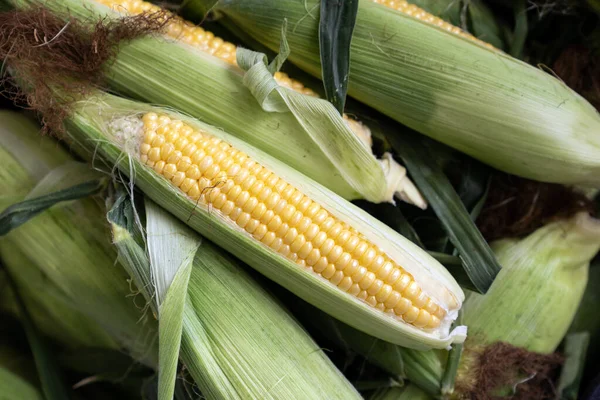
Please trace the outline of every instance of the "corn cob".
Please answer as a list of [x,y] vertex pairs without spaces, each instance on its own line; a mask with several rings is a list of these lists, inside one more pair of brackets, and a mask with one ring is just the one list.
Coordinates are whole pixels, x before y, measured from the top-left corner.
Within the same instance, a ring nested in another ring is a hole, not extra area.
[[[309,392],[330,398],[352,399],[360,396],[292,317],[235,262],[207,242],[203,242],[194,260],[188,292],[182,358],[207,399],[300,398]],[[95,256],[95,264],[89,266],[78,252],[70,252],[69,241],[76,237],[87,235],[90,230],[104,228],[102,213],[77,213],[79,225],[71,226],[68,213],[58,213],[55,209],[78,209],[78,202],[53,208],[10,233],[7,238],[14,239],[14,234],[40,223],[49,224],[45,214],[52,213],[51,223],[69,226],[69,238],[56,232],[43,242],[61,250],[49,257],[48,248],[44,253],[46,261],[53,264],[56,258],[62,260],[60,289],[46,280],[42,290],[39,277],[32,281],[34,269],[23,254],[40,258],[38,247],[28,246],[15,252],[4,236],[0,241],[3,256],[7,256],[6,265],[18,280],[19,287],[28,290],[33,298],[50,301],[48,312],[67,311],[60,317],[69,319],[74,307],[92,315],[106,328],[108,320],[132,307],[132,301],[123,294],[119,304],[91,293],[96,310],[89,310],[90,298],[81,295],[79,284],[88,289],[105,282],[130,291],[125,279],[118,284],[110,280],[110,272],[122,272],[114,262],[115,258],[105,259],[91,249]],[[14,181],[0,180],[1,193],[10,191],[28,181],[33,184],[32,174],[46,175],[50,169],[69,160],[70,156],[50,138],[36,138],[37,127],[19,114],[1,112],[3,133],[0,139],[0,159],[4,165],[14,167]],[[63,337],[61,341],[77,338],[77,343],[65,343],[70,346],[83,345],[98,347],[106,344],[92,339],[80,340],[89,327],[82,324],[73,330],[74,336]],[[90,274],[91,283],[72,280],[68,269],[98,270],[100,274]],[[67,300],[70,307],[52,308],[60,304],[49,297],[58,292],[63,298],[74,291],[81,296]],[[115,242],[118,247],[129,234],[125,229],[112,224]],[[141,293],[147,293],[149,303],[156,297],[148,280],[138,282]],[[108,235],[94,244],[101,249],[111,245]],[[148,354],[157,353],[151,342],[140,343]],[[56,328],[66,327],[59,317],[57,327],[49,326],[51,332],[56,331],[55,337],[61,339]],[[142,323],[138,316],[130,322],[121,321],[123,327]],[[53,278],[48,266],[41,263],[49,274]],[[100,309],[108,314],[99,317]],[[240,355],[234,349],[243,349]],[[90,322],[81,318],[80,323]]]
[[[496,50],[456,28],[403,1],[383,1],[361,0],[351,46],[352,60],[348,93],[352,96],[411,128],[470,155],[503,171],[537,180],[569,184],[600,185],[600,115],[590,104],[552,76]],[[281,27],[285,18],[293,28],[287,36],[291,51],[290,60],[314,76],[321,76],[318,42],[318,1],[301,2],[293,0],[259,1],[219,1],[211,8],[216,14],[224,16],[224,24],[234,24],[253,38],[272,49],[278,48]],[[210,2],[202,0],[194,0],[187,7],[202,7]],[[307,10],[313,10],[311,17],[307,17]]]
[[[570,219],[551,223],[539,229],[524,239],[506,239],[493,243],[493,247],[503,268],[485,296],[470,292],[465,302],[463,317],[475,339],[485,344],[501,341],[539,353],[550,353],[555,350],[569,328],[585,290],[590,262],[600,249],[600,222],[586,214],[581,213]],[[509,303],[498,299],[510,299]]]
[[[391,201],[395,192],[398,197],[424,208],[427,204],[407,176],[405,170],[390,157],[379,160],[373,156],[371,149],[364,143],[369,143],[370,130],[364,125],[346,116],[342,119],[337,115],[327,115],[323,108],[326,101],[307,97],[320,103],[303,112],[313,115],[317,110],[322,117],[335,124],[335,132],[331,132],[331,124],[320,129],[314,119],[308,122],[298,120],[291,112],[266,112],[243,83],[244,76],[241,70],[232,63],[235,46],[176,18],[168,24],[167,39],[159,37],[146,37],[121,46],[114,62],[107,66],[106,78],[112,90],[125,95],[153,103],[171,106],[224,129],[297,169],[347,199],[363,198],[374,202]],[[157,9],[148,3],[130,2],[110,2],[112,9],[94,0],[60,0],[46,3],[45,7],[60,13],[69,13],[83,21],[92,21],[97,18],[117,18],[125,14],[125,8],[135,11]],[[282,74],[278,74],[280,84],[314,95],[301,85]],[[38,2],[34,0],[10,0],[15,7],[24,8]],[[321,129],[316,136],[311,130]],[[185,35],[176,33],[185,30]],[[172,40],[175,36],[182,40]]]
[[330,214],[317,203],[280,177],[230,145],[204,131],[197,130],[179,120],[172,120],[167,116],[148,113],[142,116],[144,138],[140,148],[140,161],[168,179],[194,202],[201,202],[220,212],[257,240],[302,267],[314,271],[344,291],[383,311],[387,311],[420,328],[436,329],[446,314],[432,299],[424,294],[412,276],[352,227]]
[[[123,151],[134,164],[136,184],[158,203],[172,212],[194,229],[236,255],[253,267],[328,312],[356,327],[393,342],[419,348],[445,347],[450,343],[464,338],[463,327],[450,335],[450,327],[462,302],[462,291],[443,267],[419,248],[367,214],[285,165],[221,131],[179,114],[139,104],[104,94],[79,102],[77,112],[67,124],[69,134],[77,144],[95,148],[111,163],[122,162]],[[122,164],[125,173],[131,172]]]

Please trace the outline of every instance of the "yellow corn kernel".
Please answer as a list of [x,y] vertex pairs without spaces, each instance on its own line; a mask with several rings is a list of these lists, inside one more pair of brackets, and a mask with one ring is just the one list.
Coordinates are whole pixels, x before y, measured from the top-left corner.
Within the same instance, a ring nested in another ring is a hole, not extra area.
[[[179,121],[150,113],[143,116],[144,133],[139,155],[141,160],[154,168],[194,200],[212,207],[255,238],[303,268],[307,268],[347,292],[382,312],[389,312],[420,329],[437,329],[446,312],[436,301],[425,294],[412,276],[392,260],[379,248],[360,235],[357,231],[328,212],[297,189],[241,152],[223,142],[218,143],[226,156],[215,162],[208,149],[214,139],[205,132],[190,132],[186,137],[186,143],[181,142],[182,136],[170,134],[191,128]],[[176,164],[171,162],[172,152],[160,150],[180,148],[184,145],[206,150],[194,153],[193,158],[182,156]],[[158,119],[164,129],[154,135],[149,134]],[[396,282],[391,282],[388,277],[395,277]],[[251,190],[258,184],[259,190]],[[228,165],[227,172],[221,169]]]
[[442,19],[431,14],[415,5],[411,4],[406,0],[372,0],[373,2],[395,10],[419,20],[436,26],[442,29],[472,41],[489,48],[495,49],[494,46],[479,39],[457,27],[447,22]]

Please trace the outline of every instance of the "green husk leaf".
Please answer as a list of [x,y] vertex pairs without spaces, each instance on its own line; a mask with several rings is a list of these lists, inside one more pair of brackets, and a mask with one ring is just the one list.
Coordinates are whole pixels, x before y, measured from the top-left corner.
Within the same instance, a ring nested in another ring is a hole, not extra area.
[[477,0],[465,0],[465,7],[468,7],[469,25],[469,31],[476,37],[491,44],[498,49],[504,49],[504,42],[502,38],[502,32],[493,12],[481,1]]
[[586,332],[568,334],[565,339],[564,352],[566,359],[563,365],[559,379],[557,390],[560,400],[577,400],[586,359],[586,354],[590,339],[590,334]]
[[368,397],[368,400],[430,400],[433,398],[414,385],[409,384],[409,385],[401,387],[395,387],[385,388],[375,391],[372,395]]
[[[1,254],[14,280],[19,286],[31,314],[48,335],[70,347],[82,345],[125,349],[140,362],[153,365],[156,360],[146,354],[153,347],[149,341],[155,333],[154,327],[147,320],[141,319],[139,311],[128,297],[131,288],[127,285],[126,274],[115,264],[116,254],[108,239],[109,235],[104,224],[94,223],[103,215],[94,199],[84,199],[55,205],[20,227],[0,238]],[[0,163],[11,167],[11,174],[0,174],[0,192],[9,193],[15,190],[33,194],[48,194],[53,189],[94,176],[97,180],[98,176],[95,172],[85,172],[83,168],[90,168],[77,163],[52,138],[39,136],[39,127],[30,123],[23,123],[23,117],[15,113],[5,113],[3,121],[5,129],[0,136]],[[0,197],[0,208],[7,204],[4,197]]]
[[[2,366],[0,366],[0,386],[2,389],[2,393],[0,393],[0,399],[5,400],[19,399],[36,400],[43,400],[42,394],[40,392],[35,386],[20,376],[9,369]],[[0,3],[0,9],[3,7]]]
[[[283,398],[316,397],[347,399],[358,398],[358,394],[333,366],[324,354],[283,308],[230,258],[214,247],[204,239],[194,258],[183,315],[183,338],[181,348],[181,358],[207,399]],[[114,221],[124,222],[132,219],[132,215],[117,215],[133,209],[124,205],[128,200],[122,191],[116,195],[121,201],[109,212],[117,245],[130,253],[138,253],[142,250],[127,230]],[[147,259],[139,265],[129,264],[127,268],[138,269],[138,274],[146,275],[145,280],[149,279],[150,267]]]
[[106,187],[106,180],[102,179],[97,179],[92,181],[76,185],[69,188],[31,199],[25,200],[9,207],[0,214],[0,237],[5,235],[56,204],[62,202],[80,199],[88,197],[98,193]]
[[191,260],[185,264],[181,266],[174,278],[167,292],[166,297],[160,308],[159,335],[159,399],[167,400],[172,399],[175,389],[177,374],[177,367],[179,356],[183,323],[183,314],[185,305],[186,295],[192,266]]
[[320,55],[322,70],[322,78],[327,100],[331,102],[341,115],[344,111],[349,77],[350,57],[350,44],[358,10],[358,0],[339,1],[335,0],[321,0],[319,29]]
[[[48,281],[46,274],[13,243],[4,239],[0,244],[0,250],[2,260],[6,266],[7,271],[12,271],[14,280],[27,307],[36,327],[42,332],[44,336],[62,344],[68,348],[91,347],[91,346],[108,349],[119,348],[119,344],[109,335],[97,321],[87,316],[84,312],[73,307],[73,301],[65,291]],[[1,291],[0,304],[3,311],[18,316],[18,305],[13,291],[9,290]],[[0,274],[0,286],[7,285],[6,270],[5,274]]]
[[586,379],[600,372],[600,366],[597,362],[600,356],[600,313],[597,312],[598,304],[600,304],[600,273],[600,257],[597,255],[590,265],[589,278],[583,297],[573,321],[572,325],[569,329],[569,333],[586,332],[590,332],[590,341],[586,358],[587,362],[585,370]]
[[197,235],[148,199],[145,204],[147,233],[147,242],[153,281],[155,285],[155,298],[159,312],[159,355],[158,382],[159,400],[167,400],[172,399],[174,394],[183,325],[183,314],[186,300],[188,284],[191,272],[192,262],[200,245],[200,241]]
[[8,274],[7,276],[9,281],[15,294],[15,298],[18,305],[22,323],[34,358],[44,397],[49,400],[66,400],[70,398],[68,389],[63,380],[57,361],[49,347],[36,328],[22,299],[16,286]]
[[452,348],[449,352],[447,361],[443,377],[441,383],[441,392],[442,396],[449,396],[453,394],[454,390],[457,373],[463,350],[463,344],[457,344],[452,346]]
[[[244,84],[252,93],[264,111],[280,113],[291,113],[309,136],[327,156],[340,172],[343,179],[349,182],[355,188],[361,188],[365,199],[375,202],[385,199],[391,201],[394,193],[381,185],[385,178],[383,170],[379,163],[372,155],[370,150],[360,140],[356,140],[356,135],[345,123],[333,105],[325,100],[314,98],[280,86],[271,75],[277,71],[289,53],[286,37],[286,24],[282,26],[280,53],[269,66],[266,55],[245,49],[238,49],[237,58],[239,66],[246,71],[244,78]],[[348,152],[356,155],[356,157],[348,157]]]
[[430,203],[449,236],[452,243],[458,250],[466,272],[473,284],[481,294],[488,290],[501,268],[489,246],[475,225],[469,213],[444,173],[436,163],[427,163],[422,161],[433,159],[433,155],[428,148],[426,139],[405,131],[401,134],[388,137],[392,145],[406,164],[413,178]]
[[285,296],[286,293],[278,293],[279,297],[285,299],[287,305],[298,317],[300,321],[318,341],[323,341],[323,346],[336,348],[342,350],[345,354],[356,353],[362,356],[370,363],[377,366],[390,374],[396,381],[401,382],[408,380],[432,396],[440,395],[440,386],[444,371],[444,362],[445,356],[442,352],[434,351],[419,351],[406,348],[389,343],[364,333],[341,322],[293,296]]
[[514,3],[515,26],[510,47],[510,53],[513,57],[522,58],[525,43],[527,36],[528,28],[527,4],[526,0],[519,0]]

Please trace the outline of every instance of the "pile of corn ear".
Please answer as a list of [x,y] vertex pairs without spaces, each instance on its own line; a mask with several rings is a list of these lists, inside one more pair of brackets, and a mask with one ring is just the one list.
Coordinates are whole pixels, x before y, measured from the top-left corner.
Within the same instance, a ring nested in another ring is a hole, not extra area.
[[[417,400],[440,399],[578,399],[592,392],[600,346],[600,200],[600,115],[594,106],[551,72],[521,60],[522,46],[496,17],[485,1],[407,0],[188,0],[182,5],[136,0],[0,0],[0,91],[8,98],[6,109],[0,109],[0,400],[33,399],[338,399]],[[528,228],[487,241],[476,224],[483,211],[502,230],[504,208],[518,204],[527,210],[513,226],[532,220]],[[499,176],[526,183],[535,193],[514,193],[500,183]],[[543,195],[545,189],[568,194],[570,200]],[[541,216],[543,206],[556,212]]]

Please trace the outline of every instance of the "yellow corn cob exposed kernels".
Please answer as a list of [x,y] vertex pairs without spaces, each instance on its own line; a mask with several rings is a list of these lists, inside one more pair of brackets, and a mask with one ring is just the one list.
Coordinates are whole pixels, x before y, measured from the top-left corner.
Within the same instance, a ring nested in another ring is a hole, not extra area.
[[431,14],[415,5],[411,4],[406,0],[371,0],[376,3],[383,5],[420,20],[437,26],[447,31],[476,42],[490,48],[495,49],[494,46],[479,39],[457,27],[447,22],[442,19]]
[[170,181],[192,199],[220,212],[255,238],[281,255],[325,278],[334,285],[378,309],[396,316],[418,328],[431,329],[437,328],[447,312],[424,293],[411,275],[352,227],[338,219],[277,175],[223,141],[166,116],[149,113],[142,116],[144,136],[140,149],[140,160]]

